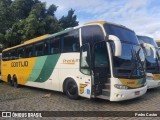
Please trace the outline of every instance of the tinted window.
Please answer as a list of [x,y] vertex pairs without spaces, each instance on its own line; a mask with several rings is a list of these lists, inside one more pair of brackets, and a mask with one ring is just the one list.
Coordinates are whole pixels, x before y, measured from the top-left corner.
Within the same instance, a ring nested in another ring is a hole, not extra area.
[[109,60],[107,48],[106,43],[105,41],[97,43],[96,43],[94,47],[94,71],[95,73],[99,73],[100,76],[106,76],[108,75],[110,70],[109,65]]
[[44,55],[49,55],[49,41],[46,41],[44,44]]
[[8,51],[8,60],[11,60],[12,56],[11,58],[11,51]]
[[2,55],[2,59],[3,61],[7,61],[8,59],[8,52],[3,52]]
[[55,37],[57,38],[51,38],[50,43],[50,54],[58,54],[60,51],[60,37]]
[[44,55],[43,50],[43,42],[35,44],[35,56],[43,56]]
[[114,35],[118,37],[121,41],[124,41],[132,43],[139,44],[139,41],[138,41],[136,36],[134,32],[126,28],[114,25],[106,24],[104,26],[107,33],[107,35]]
[[97,26],[93,25],[95,26],[88,26],[82,27],[82,44],[89,43],[92,45],[92,44],[97,42],[102,41],[104,40],[104,36],[102,31],[100,27],[96,25]]
[[15,60],[16,58],[16,50],[11,50],[10,54],[10,58],[11,60]]
[[25,51],[25,58],[28,58],[33,57],[33,46],[31,44],[30,46],[26,46]]
[[143,36],[137,36],[141,44],[142,43],[147,43],[152,45],[157,48],[158,48],[158,47],[156,43],[152,38]]
[[79,36],[79,30],[75,30],[73,31],[63,35],[61,39],[61,49],[62,47],[61,51],[64,52],[79,52],[80,51]]
[[20,58],[18,59],[23,58],[24,58],[24,48],[18,48],[17,51],[17,58]]

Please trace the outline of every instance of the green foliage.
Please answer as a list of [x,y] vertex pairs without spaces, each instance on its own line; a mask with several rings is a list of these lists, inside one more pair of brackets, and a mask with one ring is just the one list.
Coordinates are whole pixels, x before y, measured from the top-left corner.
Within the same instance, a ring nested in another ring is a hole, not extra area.
[[62,17],[59,21],[59,22],[62,26],[64,28],[73,27],[78,25],[78,21],[76,21],[77,17],[78,16],[74,15],[74,12],[76,12],[72,9],[68,11],[68,15],[66,16],[62,16]]
[[19,44],[27,40],[46,34],[52,34],[68,27],[78,26],[78,22],[76,20],[76,15],[74,15],[74,10],[71,9],[68,13],[68,14],[65,18],[64,16],[59,20],[55,17],[55,13],[58,7],[57,6],[53,4],[46,8],[46,3],[44,3],[38,0],[0,0],[0,42],[3,46],[3,48],[14,46]]

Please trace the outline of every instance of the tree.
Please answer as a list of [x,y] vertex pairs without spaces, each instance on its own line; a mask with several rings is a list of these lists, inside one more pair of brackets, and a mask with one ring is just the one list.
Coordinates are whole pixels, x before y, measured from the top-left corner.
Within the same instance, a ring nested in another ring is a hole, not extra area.
[[51,5],[50,6],[47,11],[47,14],[51,16],[54,16],[56,11],[58,7],[53,4]]
[[0,44],[3,44],[4,47],[11,47],[19,44],[27,40],[46,34],[52,34],[59,31],[64,29],[67,27],[72,27],[78,25],[78,23],[76,20],[76,15],[74,15],[74,10],[71,9],[68,13],[68,16],[64,17],[64,16],[59,20],[55,17],[55,13],[58,7],[57,6],[53,4],[48,7],[48,10],[46,7],[46,3],[44,3],[38,0],[0,0]]
[[9,29],[7,28],[10,28],[12,26],[12,22],[13,23],[11,18],[13,17],[11,17],[10,6],[12,2],[11,0],[0,0],[0,32],[1,34],[5,34],[5,31]]
[[74,27],[78,25],[77,16],[75,15],[74,14],[75,11],[72,9],[68,11],[68,15],[66,16],[62,16],[62,17],[59,21],[59,22],[64,29],[70,27]]

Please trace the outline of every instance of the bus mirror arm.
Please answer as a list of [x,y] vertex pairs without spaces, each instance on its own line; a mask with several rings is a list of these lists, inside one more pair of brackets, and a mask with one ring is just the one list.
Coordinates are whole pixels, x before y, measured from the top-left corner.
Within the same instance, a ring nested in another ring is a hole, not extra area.
[[114,35],[109,35],[108,39],[110,40],[108,41],[113,41],[115,45],[115,54],[114,52],[115,56],[121,56],[121,54],[122,48],[120,39],[116,36]]

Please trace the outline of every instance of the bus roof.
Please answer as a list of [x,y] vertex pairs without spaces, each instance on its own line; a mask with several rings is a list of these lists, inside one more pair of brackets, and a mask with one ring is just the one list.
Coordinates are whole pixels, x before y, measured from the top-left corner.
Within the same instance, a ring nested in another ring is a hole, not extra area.
[[[114,23],[105,21],[96,21],[94,22],[90,22],[83,24],[86,25],[99,24],[103,25],[106,24],[110,24],[122,27],[128,29],[126,26]],[[129,30],[130,30],[130,29],[129,28]]]

